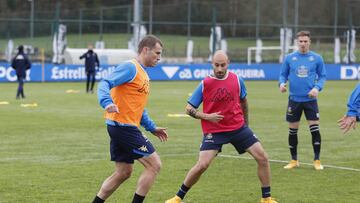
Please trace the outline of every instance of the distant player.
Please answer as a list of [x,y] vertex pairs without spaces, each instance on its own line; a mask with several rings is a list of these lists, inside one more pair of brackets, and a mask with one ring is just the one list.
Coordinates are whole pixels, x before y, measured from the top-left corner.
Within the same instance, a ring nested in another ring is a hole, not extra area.
[[[204,79],[195,90],[189,99],[186,108],[186,113],[196,119],[201,119],[201,124],[203,132],[203,140],[200,149],[198,161],[190,170],[175,197],[166,201],[166,203],[180,203],[190,189],[200,178],[210,165],[213,160],[222,149],[222,145],[231,143],[240,154],[247,152],[253,156],[257,162],[258,166],[257,173],[261,183],[262,196],[261,203],[277,203],[271,198],[270,187],[270,166],[267,155],[262,146],[254,134],[248,126],[248,108],[246,96],[247,95],[246,88],[242,79],[235,74],[228,71],[229,59],[225,52],[221,51],[217,51],[214,55],[212,61],[213,73]],[[203,102],[203,112],[196,110]]]
[[289,134],[288,141],[292,160],[283,168],[287,169],[291,169],[299,166],[297,154],[298,135],[297,134],[302,113],[303,111],[307,120],[312,137],[312,142],[314,154],[314,168],[317,170],[323,170],[320,160],[321,138],[319,126],[319,111],[317,101],[318,94],[323,88],[326,78],[326,72],[324,63],[322,57],[317,53],[310,51],[310,46],[311,42],[310,37],[310,32],[306,31],[301,31],[297,33],[297,39],[298,51],[292,53],[287,55],[282,66],[279,79],[279,86],[282,93],[287,91],[286,82],[289,81],[290,90],[287,110],[286,115],[286,119],[289,123]]
[[[93,88],[94,88],[96,72],[96,67],[100,67],[100,63],[97,55],[93,50],[92,44],[88,46],[88,51],[78,58],[81,59],[85,58],[85,72],[87,77],[86,86],[86,93],[94,93]],[[91,84],[90,86],[90,82],[91,80]]]
[[360,121],[360,83],[358,83],[356,87],[351,94],[348,100],[347,106],[348,108],[348,110],[345,116],[343,116],[339,121],[338,119],[339,126],[343,132],[344,134],[350,130],[351,128],[355,129],[357,120],[358,121]]
[[108,133],[110,137],[110,150],[111,160],[115,162],[115,171],[103,183],[93,202],[94,203],[102,203],[125,181],[130,177],[133,170],[134,159],[138,161],[144,166],[144,170],[138,180],[136,190],[133,198],[132,203],[142,203],[154,182],[156,177],[160,170],[161,166],[161,160],[150,141],[142,133],[138,128],[140,125],[156,136],[162,141],[166,141],[168,136],[165,128],[157,127],[150,118],[145,108],[149,94],[150,89],[149,78],[144,68],[156,66],[161,57],[163,44],[156,36],[148,35],[141,40],[138,46],[138,55],[135,59],[126,62],[120,65],[105,79],[99,83],[98,92],[98,97],[100,105],[105,109],[105,115]]
[[13,69],[15,69],[17,77],[18,82],[18,86],[16,95],[16,99],[25,98],[24,89],[24,81],[26,77],[26,71],[31,68],[31,62],[28,57],[24,52],[24,48],[21,44],[18,48],[18,52],[12,60],[12,61],[11,65]]

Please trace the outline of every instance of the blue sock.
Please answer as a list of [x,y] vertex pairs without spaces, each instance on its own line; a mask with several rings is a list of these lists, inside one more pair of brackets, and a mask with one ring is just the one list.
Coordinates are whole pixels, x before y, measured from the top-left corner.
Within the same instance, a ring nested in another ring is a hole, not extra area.
[[190,188],[186,186],[183,184],[182,184],[179,190],[176,195],[182,199],[184,199],[184,198],[186,194]]
[[265,198],[272,196],[271,195],[271,190],[270,186],[266,187],[263,187],[261,188],[262,192],[262,197]]

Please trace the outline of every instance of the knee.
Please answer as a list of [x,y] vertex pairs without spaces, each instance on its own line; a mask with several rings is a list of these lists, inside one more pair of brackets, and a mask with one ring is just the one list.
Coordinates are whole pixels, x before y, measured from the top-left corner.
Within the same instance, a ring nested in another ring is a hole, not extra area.
[[125,180],[131,177],[132,173],[132,169],[128,169],[124,170],[116,170],[115,173],[114,173],[117,178],[118,179]]
[[145,168],[149,171],[155,175],[157,175],[159,172],[160,174],[160,172],[162,165],[160,158],[155,158],[157,159],[153,159],[150,163],[149,161],[149,164],[145,165]]
[[197,162],[196,167],[198,171],[202,173],[202,172],[206,171],[209,167],[210,166],[210,162]]
[[261,153],[257,156],[256,161],[257,161],[259,166],[267,167],[269,165],[269,161],[268,156],[265,151]]
[[162,164],[160,159],[158,159],[158,160],[154,162],[153,166],[152,166],[154,173],[158,174],[160,171],[162,167]]

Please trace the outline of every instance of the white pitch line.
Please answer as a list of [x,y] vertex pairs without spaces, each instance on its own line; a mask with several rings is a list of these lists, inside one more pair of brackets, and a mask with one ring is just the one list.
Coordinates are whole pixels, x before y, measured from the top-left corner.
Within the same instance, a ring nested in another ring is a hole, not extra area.
[[[336,166],[332,165],[322,165],[327,168],[331,168],[343,170],[346,170],[360,172],[360,169],[351,168],[347,167]],[[221,157],[232,158],[245,159],[250,160],[254,158],[247,157],[243,157],[231,155],[217,155]],[[288,163],[288,161],[278,160],[269,159],[270,162],[281,163]],[[306,163],[300,162],[302,166],[303,165],[313,166],[313,164],[311,163]]]
[[[55,161],[58,163],[76,163],[83,162],[96,161],[105,160],[101,158],[88,158],[90,159],[70,160],[60,160],[50,159],[46,159],[47,162],[51,162],[48,160]],[[360,172],[360,169],[345,167],[330,165],[323,165],[324,167],[329,168],[352,171]],[[182,154],[160,154],[160,157],[169,157],[198,156],[198,154],[186,153]],[[240,156],[219,154],[218,156],[220,157],[229,158],[233,158],[249,160],[253,160],[253,158],[251,157],[242,157]],[[0,162],[5,162],[17,160],[28,160],[28,158],[0,158]],[[269,159],[270,162],[279,163],[288,163],[288,161],[279,160]],[[312,166],[314,165],[311,163],[305,163],[301,162],[301,165],[305,165]],[[42,161],[44,160],[39,160]]]

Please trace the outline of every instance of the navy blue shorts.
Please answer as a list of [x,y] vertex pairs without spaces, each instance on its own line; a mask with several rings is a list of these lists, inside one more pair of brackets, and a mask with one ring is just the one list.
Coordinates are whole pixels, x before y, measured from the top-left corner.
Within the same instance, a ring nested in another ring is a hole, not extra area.
[[148,138],[144,136],[138,128],[134,126],[115,126],[107,125],[108,133],[110,137],[110,150],[111,160],[117,162],[134,163],[134,160],[151,155],[155,150]]
[[200,149],[200,151],[211,150],[217,150],[221,153],[222,145],[226,144],[230,143],[235,147],[239,154],[245,153],[246,149],[247,149],[257,142],[258,142],[258,140],[256,136],[252,131],[251,129],[246,126],[244,126],[240,128],[240,129],[232,131],[227,132],[215,133],[204,134],[203,140]]
[[316,100],[307,102],[297,102],[290,100],[289,99],[286,115],[286,120],[289,122],[296,122],[300,121],[302,113],[303,111],[305,115],[305,116],[307,120],[319,120],[319,112],[318,105]]

